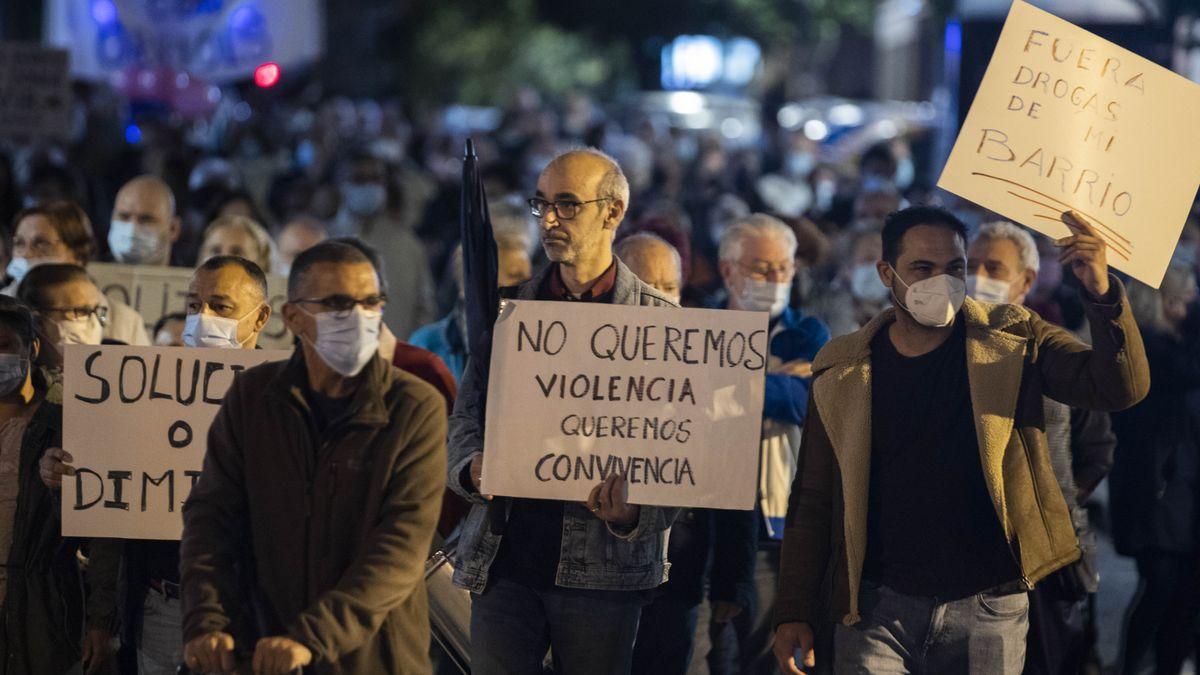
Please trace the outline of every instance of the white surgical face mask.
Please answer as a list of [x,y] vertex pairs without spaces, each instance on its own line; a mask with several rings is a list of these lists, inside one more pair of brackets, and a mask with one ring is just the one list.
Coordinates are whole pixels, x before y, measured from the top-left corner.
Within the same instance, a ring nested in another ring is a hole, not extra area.
[[29,368],[29,359],[19,354],[0,354],[0,397],[7,396],[19,390],[26,380]]
[[880,303],[887,299],[889,291],[879,278],[876,265],[871,263],[864,263],[855,267],[851,277],[851,294],[857,299],[869,302]]
[[967,293],[975,300],[988,303],[1003,304],[1010,302],[1011,282],[974,275],[967,275]]
[[200,313],[187,315],[182,338],[185,345],[191,347],[225,348],[238,349],[253,335],[253,332],[244,339],[240,341],[237,336],[241,321],[255,313],[263,306],[260,304],[245,314],[241,318],[235,319]]
[[317,353],[330,368],[344,377],[354,377],[360,372],[379,350],[382,312],[365,310],[360,306],[356,306],[346,318],[338,318],[333,311],[310,315],[315,316],[317,327],[317,338],[312,344]]
[[60,353],[65,345],[100,345],[103,340],[103,326],[95,314],[79,319],[57,321],[56,325],[59,333],[59,347]]
[[129,264],[144,264],[158,262],[163,256],[165,239],[156,228],[137,225],[129,221],[113,220],[110,225],[108,240],[111,251],[118,262]]
[[904,309],[920,324],[931,327],[945,327],[950,325],[963,303],[966,292],[966,286],[963,280],[953,276],[943,274],[909,284],[905,283],[893,266],[893,273],[898,281],[907,288],[903,303],[898,303]]
[[786,307],[790,298],[791,282],[773,282],[748,278],[744,278],[741,291],[738,295],[738,304],[741,309],[752,311],[766,311],[773,318],[781,314]]

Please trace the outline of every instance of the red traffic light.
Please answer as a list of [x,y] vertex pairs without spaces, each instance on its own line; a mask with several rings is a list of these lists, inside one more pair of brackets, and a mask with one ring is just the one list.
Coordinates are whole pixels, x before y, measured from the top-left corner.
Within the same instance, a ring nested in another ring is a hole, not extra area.
[[279,82],[281,75],[281,70],[278,64],[273,62],[260,64],[254,71],[254,81],[257,86],[261,88],[269,88],[274,86]]

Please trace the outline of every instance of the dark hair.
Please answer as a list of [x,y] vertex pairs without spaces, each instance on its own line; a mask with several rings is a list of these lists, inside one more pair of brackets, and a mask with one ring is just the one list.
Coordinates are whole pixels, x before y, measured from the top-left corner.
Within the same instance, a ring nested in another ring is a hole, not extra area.
[[258,289],[264,302],[269,295],[266,276],[259,265],[252,261],[239,256],[225,255],[211,257],[196,268],[197,272],[202,271],[215,272],[228,267],[237,267],[243,270],[250,278]]
[[360,247],[341,241],[326,240],[300,253],[293,262],[288,279],[288,293],[289,299],[293,299],[299,287],[302,283],[310,268],[318,264],[373,264]]
[[35,312],[47,307],[46,292],[51,288],[77,281],[92,282],[85,269],[75,264],[63,263],[46,263],[31,268],[26,274],[18,286],[15,297],[26,306]]
[[866,168],[869,163],[877,163],[882,164],[890,169],[891,173],[885,176],[889,178],[895,173],[898,162],[893,152],[886,141],[882,141],[872,145],[866,149],[860,158],[859,165],[860,171]]
[[941,226],[951,230],[963,240],[964,246],[967,239],[967,229],[962,221],[945,209],[927,206],[914,206],[891,213],[886,217],[882,233],[882,251],[884,260],[894,266],[899,255],[904,234],[914,227],[921,225]]
[[186,313],[182,312],[174,312],[165,314],[158,319],[154,325],[151,334],[152,341],[158,333],[162,331],[168,322],[173,321],[186,321],[187,317]]
[[85,263],[91,259],[96,250],[96,242],[89,218],[82,208],[73,202],[62,200],[54,200],[23,209],[16,214],[12,222],[12,233],[15,235],[19,223],[26,218],[34,216],[41,216],[47,219],[65,245],[77,259]]
[[0,326],[12,331],[21,341],[26,350],[32,345],[36,335],[35,320],[29,308],[16,299],[8,296],[0,295]]
[[250,218],[265,227],[269,228],[269,222],[265,217],[252,194],[244,190],[222,190],[210,197],[205,210],[205,222],[210,224],[221,216],[224,208],[230,204],[238,201],[242,201],[248,204],[250,212]]
[[353,247],[361,252],[373,266],[379,279],[380,290],[385,296],[388,292],[385,266],[382,258],[376,249],[360,239],[356,237],[338,237],[328,240],[331,242],[343,244]]

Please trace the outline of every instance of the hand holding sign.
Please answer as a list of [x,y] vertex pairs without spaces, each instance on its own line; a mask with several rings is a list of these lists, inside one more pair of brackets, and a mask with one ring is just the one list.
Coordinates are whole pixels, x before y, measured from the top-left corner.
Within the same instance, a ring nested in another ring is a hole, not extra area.
[[70,463],[74,462],[74,457],[61,448],[53,447],[47,450],[39,461],[39,474],[44,485],[54,490],[61,490],[62,476],[75,476],[75,469]]
[[1081,214],[1075,211],[1067,211],[1062,214],[1061,219],[1072,231],[1073,235],[1055,241],[1055,245],[1063,249],[1059,262],[1063,265],[1070,265],[1074,273],[1093,298],[1098,299],[1106,295],[1109,289],[1108,266],[1106,256],[1107,244]]
[[593,489],[587,501],[587,507],[600,519],[610,524],[621,527],[629,527],[636,523],[639,515],[639,506],[628,504],[628,481],[623,474],[614,473],[609,475],[605,480]]

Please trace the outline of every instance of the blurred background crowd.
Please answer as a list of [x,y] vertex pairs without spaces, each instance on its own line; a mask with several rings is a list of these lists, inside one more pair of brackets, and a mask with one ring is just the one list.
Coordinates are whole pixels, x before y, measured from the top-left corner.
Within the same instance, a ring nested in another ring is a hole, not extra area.
[[[713,307],[723,302],[716,244],[728,223],[754,212],[773,214],[792,227],[798,243],[791,305],[823,320],[834,336],[854,331],[890,301],[876,274],[883,217],[908,204],[946,205],[973,229],[996,217],[933,187],[994,43],[1009,3],[989,0],[780,0],[560,3],[514,0],[430,3],[362,0],[47,0],[5,3],[0,10],[0,45],[28,41],[69,51],[69,102],[57,101],[65,125],[35,131],[0,128],[0,269],[12,271],[14,216],[23,208],[53,200],[74,201],[90,216],[99,260],[113,260],[110,232],[118,188],[139,174],[158,176],[172,189],[182,231],[170,250],[171,265],[191,267],[216,254],[240,255],[283,277],[297,253],[325,238],[356,235],[381,252],[388,290],[385,322],[397,337],[434,350],[458,376],[465,356],[458,235],[463,142],[472,137],[479,154],[506,286],[526,279],[545,261],[526,201],[548,159],[574,146],[595,146],[615,157],[628,177],[632,196],[619,238],[638,232],[656,233],[679,250],[684,272],[683,305]],[[1193,562],[1200,542],[1200,376],[1195,284],[1200,262],[1200,208],[1185,225],[1171,270],[1160,291],[1134,285],[1131,292],[1155,364],[1174,377],[1171,390],[1114,422],[1119,443],[1143,442],[1155,430],[1157,473],[1124,484],[1150,496],[1127,519],[1155,525],[1117,545],[1129,556],[1158,551]],[[1063,0],[1039,5],[1188,76],[1200,74],[1200,13],[1183,0]],[[1079,331],[1085,323],[1073,275],[1063,273],[1048,239],[1038,236],[1037,281],[1025,301],[1049,320]],[[1130,565],[1111,562],[1099,597],[1110,619],[1105,661],[1115,656],[1120,618],[1136,583]]]

